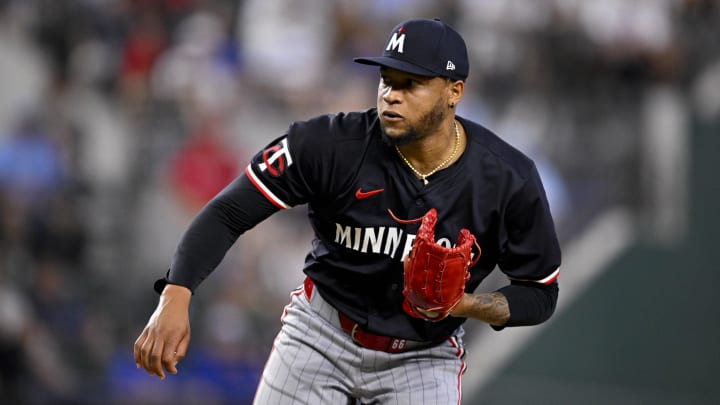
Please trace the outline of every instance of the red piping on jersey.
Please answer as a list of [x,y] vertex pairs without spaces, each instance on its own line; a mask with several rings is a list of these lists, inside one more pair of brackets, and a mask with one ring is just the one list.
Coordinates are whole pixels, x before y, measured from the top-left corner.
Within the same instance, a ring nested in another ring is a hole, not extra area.
[[388,208],[387,210],[391,217],[397,222],[401,224],[411,224],[415,223],[420,222],[423,220],[424,216],[419,217],[414,219],[410,219],[406,220],[398,218],[392,211],[392,210]]
[[554,272],[544,279],[540,280],[539,282],[545,285],[548,285],[554,282],[559,276],[560,272],[560,268],[558,267]]
[[251,166],[249,164],[245,170],[245,174],[250,181],[263,196],[274,205],[280,209],[286,209],[290,207],[278,198],[268,189],[264,186],[251,170]]
[[538,280],[527,279],[515,278],[509,278],[512,280],[528,282],[533,282],[545,285],[547,285],[551,284],[558,279],[560,273],[560,269],[559,266],[556,270],[546,277],[542,279]]
[[[435,244],[434,234],[434,230],[437,219],[437,211],[435,208],[431,208],[426,214],[418,218],[405,220],[398,218],[389,207],[387,210],[390,216],[397,222],[403,224],[411,224],[419,222],[423,222],[415,238],[431,240]],[[464,243],[472,243],[477,250],[477,254],[471,254],[471,260],[468,264],[468,268],[473,267],[479,261],[482,250],[474,236],[466,229],[461,229],[458,239],[459,241],[461,236],[464,232],[468,237]],[[456,252],[467,247],[461,247],[458,246],[448,249],[452,252]],[[472,246],[469,247],[472,251]]]

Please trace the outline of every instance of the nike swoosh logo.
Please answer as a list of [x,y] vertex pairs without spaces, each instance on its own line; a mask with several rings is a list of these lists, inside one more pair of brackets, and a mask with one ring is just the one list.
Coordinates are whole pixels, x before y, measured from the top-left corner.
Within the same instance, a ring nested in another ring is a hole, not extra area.
[[364,193],[360,187],[356,192],[355,195],[356,199],[360,200],[363,199],[376,195],[383,192],[385,190],[383,189],[378,189],[365,192]]

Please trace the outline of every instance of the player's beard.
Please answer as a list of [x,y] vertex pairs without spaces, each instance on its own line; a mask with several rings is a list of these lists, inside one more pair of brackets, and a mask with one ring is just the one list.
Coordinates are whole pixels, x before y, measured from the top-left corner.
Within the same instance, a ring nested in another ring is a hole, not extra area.
[[430,111],[420,118],[418,124],[414,125],[410,125],[408,129],[402,134],[392,137],[387,134],[381,120],[380,122],[383,141],[390,146],[400,146],[408,144],[416,140],[423,138],[437,129],[440,124],[444,121],[446,114],[445,105],[442,100],[438,100],[438,102]]

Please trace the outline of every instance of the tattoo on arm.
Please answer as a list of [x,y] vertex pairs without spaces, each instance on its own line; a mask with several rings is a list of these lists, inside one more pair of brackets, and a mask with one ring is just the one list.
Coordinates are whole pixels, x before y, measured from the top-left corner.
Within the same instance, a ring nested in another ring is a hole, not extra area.
[[478,319],[496,326],[501,326],[506,324],[510,317],[509,306],[507,300],[503,294],[498,292],[479,294],[470,294],[469,304],[465,309],[463,316]]

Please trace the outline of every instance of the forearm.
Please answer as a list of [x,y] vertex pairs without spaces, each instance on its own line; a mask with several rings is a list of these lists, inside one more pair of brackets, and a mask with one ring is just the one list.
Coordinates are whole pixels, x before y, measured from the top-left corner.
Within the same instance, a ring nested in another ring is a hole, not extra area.
[[510,318],[510,311],[508,302],[505,296],[499,292],[492,293],[472,294],[466,293],[463,297],[460,302],[451,313],[452,316],[470,318],[482,321],[495,326],[504,326]]
[[451,313],[452,316],[470,318],[486,322],[498,330],[508,326],[524,326],[540,324],[550,318],[554,312],[556,306],[558,294],[558,286],[556,282],[549,285],[531,285],[514,283],[492,293],[472,294],[466,293],[460,302]]
[[557,282],[546,285],[535,283],[518,283],[514,282],[509,285],[502,288],[496,292],[503,294],[507,300],[511,315],[507,323],[503,326],[527,326],[536,325],[544,322],[550,318],[554,312],[557,302],[559,289]]

